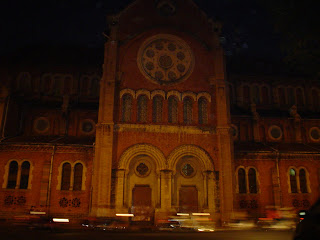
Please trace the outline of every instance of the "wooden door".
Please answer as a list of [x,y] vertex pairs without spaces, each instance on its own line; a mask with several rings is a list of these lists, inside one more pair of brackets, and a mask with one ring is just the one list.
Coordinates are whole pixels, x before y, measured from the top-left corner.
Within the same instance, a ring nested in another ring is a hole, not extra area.
[[198,210],[198,192],[195,186],[182,186],[179,191],[179,208],[180,212],[197,212]]

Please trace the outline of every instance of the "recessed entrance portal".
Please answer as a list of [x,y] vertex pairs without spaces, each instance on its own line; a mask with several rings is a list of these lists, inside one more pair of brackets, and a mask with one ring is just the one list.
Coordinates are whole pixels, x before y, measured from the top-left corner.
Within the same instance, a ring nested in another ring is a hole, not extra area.
[[132,189],[132,212],[134,215],[133,221],[151,221],[153,218],[152,197],[152,190],[149,185],[140,185],[136,186]]
[[194,186],[182,186],[179,191],[179,211],[182,212],[188,213],[193,212],[197,212],[198,210],[198,191],[196,187]]

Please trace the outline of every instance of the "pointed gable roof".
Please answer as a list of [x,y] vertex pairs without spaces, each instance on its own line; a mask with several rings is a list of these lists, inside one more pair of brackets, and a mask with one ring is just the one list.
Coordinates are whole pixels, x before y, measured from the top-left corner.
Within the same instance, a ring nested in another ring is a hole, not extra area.
[[[155,1],[147,0],[135,0],[123,10],[112,18],[116,18],[119,24],[119,41],[125,41],[153,28],[168,28],[187,33],[192,35],[197,39],[202,42],[208,47],[212,47],[218,43],[218,36],[220,32],[220,23],[215,23],[191,0],[159,0]],[[166,15],[167,10],[172,12]]]

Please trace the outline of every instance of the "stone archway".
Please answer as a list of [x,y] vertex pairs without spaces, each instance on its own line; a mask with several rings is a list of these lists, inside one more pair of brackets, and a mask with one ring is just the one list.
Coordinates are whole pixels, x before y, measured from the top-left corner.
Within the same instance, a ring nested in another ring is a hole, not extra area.
[[177,148],[169,155],[168,164],[169,169],[172,170],[172,205],[177,211],[184,212],[205,211],[214,212],[214,195],[215,183],[213,175],[214,166],[211,158],[204,150],[197,146],[193,145],[184,145]]
[[124,211],[139,211],[140,207],[143,211],[147,208],[143,205],[147,204],[141,200],[141,193],[148,192],[150,199],[148,199],[148,209],[155,209],[160,203],[160,170],[166,169],[166,161],[162,152],[157,148],[148,144],[137,144],[124,151],[120,158],[117,171],[116,182],[116,209]]

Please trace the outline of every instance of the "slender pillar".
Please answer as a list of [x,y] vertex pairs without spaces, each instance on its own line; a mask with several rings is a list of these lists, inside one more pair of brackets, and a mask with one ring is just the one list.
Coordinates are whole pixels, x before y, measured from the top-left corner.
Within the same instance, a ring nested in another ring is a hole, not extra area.
[[208,201],[208,210],[210,213],[214,213],[215,211],[215,190],[214,192],[215,186],[215,180],[214,173],[211,171],[207,171],[206,173],[207,181]]
[[231,136],[230,125],[230,111],[228,97],[228,91],[229,89],[225,80],[224,55],[222,47],[218,47],[215,51],[214,60],[215,58],[214,67],[215,75],[209,80],[214,87],[215,91],[217,113],[217,125],[218,157],[220,176],[220,195],[221,199],[220,203],[221,215],[221,219],[222,223],[229,222],[233,214],[234,188],[234,175],[233,152],[233,144]]
[[108,216],[113,216],[111,205],[111,187],[113,152],[114,124],[114,103],[117,66],[117,55],[118,45],[117,38],[118,26],[117,19],[111,18],[109,23],[111,32],[107,42],[105,44],[105,54],[103,68],[103,75],[101,80],[100,89],[99,111],[98,122],[96,129],[96,136],[95,155],[93,168],[92,195],[92,202],[91,215],[99,217]]
[[116,173],[116,207],[116,211],[119,212],[124,211],[124,195],[125,171],[124,169],[118,169]]

